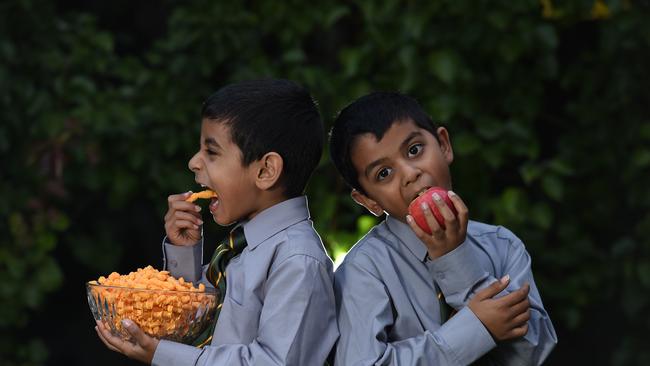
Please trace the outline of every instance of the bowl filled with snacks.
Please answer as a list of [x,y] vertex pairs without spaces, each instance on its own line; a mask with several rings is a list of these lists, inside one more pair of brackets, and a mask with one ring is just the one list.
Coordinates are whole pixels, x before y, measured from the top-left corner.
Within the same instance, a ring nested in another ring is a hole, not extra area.
[[86,285],[88,302],[95,321],[101,321],[111,330],[112,334],[126,340],[130,340],[130,335],[122,325],[122,319],[130,319],[148,335],[152,337],[190,344],[209,327],[214,318],[218,299],[217,289],[205,287],[202,283],[196,286],[182,278],[176,279],[166,271],[159,271],[148,265],[124,276],[114,272],[107,277],[102,276],[97,281],[89,281]]

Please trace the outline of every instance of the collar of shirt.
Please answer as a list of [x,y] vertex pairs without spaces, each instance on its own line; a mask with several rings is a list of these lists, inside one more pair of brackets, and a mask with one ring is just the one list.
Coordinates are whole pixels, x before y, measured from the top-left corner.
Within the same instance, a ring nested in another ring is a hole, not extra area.
[[266,209],[259,213],[251,220],[242,224],[243,226],[248,248],[253,250],[260,244],[277,233],[299,222],[309,219],[309,213],[306,196],[300,196],[281,202]]
[[391,216],[387,216],[386,223],[388,228],[410,251],[420,262],[425,262],[428,252],[425,245],[416,235],[408,225]]

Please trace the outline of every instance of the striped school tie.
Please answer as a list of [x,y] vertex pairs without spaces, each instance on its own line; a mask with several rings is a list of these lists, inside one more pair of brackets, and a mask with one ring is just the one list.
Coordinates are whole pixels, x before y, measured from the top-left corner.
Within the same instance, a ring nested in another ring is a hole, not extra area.
[[214,320],[211,325],[194,343],[195,346],[201,348],[210,343],[223,303],[226,293],[226,268],[230,260],[240,254],[247,244],[242,225],[238,225],[230,233],[226,241],[219,245],[216,249],[209,264],[206,274],[208,280],[218,291],[217,307],[216,307]]
[[441,324],[443,324],[456,313],[456,310],[447,303],[443,293],[436,283],[434,286],[436,290],[437,295],[436,295],[439,303]]

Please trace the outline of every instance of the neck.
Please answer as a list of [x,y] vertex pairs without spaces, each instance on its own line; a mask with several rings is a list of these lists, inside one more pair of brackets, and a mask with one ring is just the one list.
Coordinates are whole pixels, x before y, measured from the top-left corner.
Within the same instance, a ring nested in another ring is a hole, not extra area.
[[275,205],[284,201],[290,199],[283,194],[280,190],[270,190],[268,191],[262,191],[256,199],[257,204],[255,210],[249,215],[247,219],[249,220],[253,219],[256,215],[265,210]]

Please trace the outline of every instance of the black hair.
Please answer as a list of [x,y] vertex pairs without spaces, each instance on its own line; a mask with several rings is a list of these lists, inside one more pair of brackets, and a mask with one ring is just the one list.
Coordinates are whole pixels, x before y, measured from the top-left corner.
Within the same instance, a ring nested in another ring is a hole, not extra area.
[[437,140],[436,126],[429,116],[415,99],[406,95],[396,92],[373,92],[356,100],[340,111],[334,122],[329,138],[330,156],[335,166],[346,183],[352,188],[366,194],[359,183],[357,173],[351,161],[351,149],[358,136],[368,133],[372,134],[378,141],[382,139],[387,130],[395,123],[399,123],[411,120],[418,126],[432,133]]
[[277,152],[283,158],[283,171],[279,181],[283,187],[285,196],[291,198],[303,194],[309,178],[319,162],[322,154],[324,129],[322,119],[315,103],[307,89],[289,80],[275,79],[263,79],[236,83],[223,87],[209,97],[203,105],[201,114],[203,119],[227,124],[230,128],[232,141],[238,146],[243,155],[242,164],[246,167],[269,152]]

